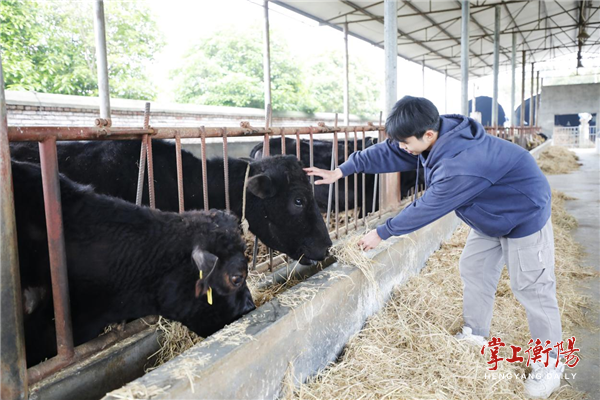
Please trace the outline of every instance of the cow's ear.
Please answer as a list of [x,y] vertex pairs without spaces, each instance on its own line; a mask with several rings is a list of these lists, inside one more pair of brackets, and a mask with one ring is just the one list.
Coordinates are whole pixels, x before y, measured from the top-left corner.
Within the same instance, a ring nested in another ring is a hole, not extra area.
[[276,193],[276,188],[272,179],[268,176],[264,174],[260,174],[250,178],[248,181],[248,190],[253,194],[258,197],[262,199],[273,197]]
[[210,273],[218,260],[217,256],[207,251],[205,251],[196,246],[192,253],[192,258],[196,264],[199,271],[202,271],[205,276]]

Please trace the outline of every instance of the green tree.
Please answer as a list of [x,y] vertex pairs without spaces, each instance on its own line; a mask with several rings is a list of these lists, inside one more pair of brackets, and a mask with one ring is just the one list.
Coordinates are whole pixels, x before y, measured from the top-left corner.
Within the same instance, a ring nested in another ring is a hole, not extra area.
[[[263,54],[263,42],[261,29],[257,26],[249,30],[243,30],[233,27],[227,27],[204,38],[190,48],[184,57],[182,67],[172,71],[172,78],[177,82],[175,96],[178,102],[198,104],[264,108]],[[272,106],[274,110],[301,111],[315,111],[302,80],[302,69],[289,53],[286,43],[281,40],[281,36],[271,33],[271,80]]]
[[[330,50],[325,53],[310,59],[305,67],[308,89],[316,104],[318,111],[343,113],[343,53],[338,50]],[[383,78],[373,71],[359,58],[354,57],[350,53],[349,68],[349,100],[350,113],[363,117],[371,117],[379,113],[378,100],[380,93],[380,89]]]
[[[0,44],[2,48],[6,87],[13,90],[33,90],[41,92],[93,96],[98,94],[92,2],[36,2],[29,0],[1,0],[0,5]],[[112,96],[123,98],[154,99],[156,91],[146,75],[146,67],[164,45],[162,37],[158,32],[157,25],[144,2],[105,2],[105,8],[110,89]]]

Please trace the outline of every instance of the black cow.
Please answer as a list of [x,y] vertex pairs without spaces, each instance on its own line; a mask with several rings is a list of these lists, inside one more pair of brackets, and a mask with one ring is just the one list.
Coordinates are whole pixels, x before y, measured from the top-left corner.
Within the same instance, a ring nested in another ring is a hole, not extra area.
[[[323,140],[313,140],[313,166],[329,170],[331,166],[332,142]],[[401,196],[406,198],[411,188],[415,187],[416,171],[401,172]],[[375,175],[366,173],[365,178],[366,208],[368,213],[373,211],[373,199]],[[329,185],[315,185],[315,198],[322,212],[327,212]],[[310,140],[300,139],[300,158],[304,166],[310,166]],[[354,209],[354,179],[352,175],[348,179],[348,209]],[[281,154],[281,138],[272,138],[269,142],[269,150],[271,155]],[[345,161],[345,142],[343,138],[338,140],[338,166]],[[344,199],[345,187],[344,180],[340,180],[338,185],[339,193],[339,208],[342,212],[345,206]],[[286,138],[286,154],[297,155],[296,139]],[[261,158],[263,154],[263,142],[251,149],[250,158]],[[358,206],[362,208],[362,174],[358,174],[358,191],[357,195]],[[348,155],[352,154],[355,150],[353,138],[351,134],[348,143]],[[366,148],[377,143],[377,139],[366,138]],[[361,138],[357,143],[358,151],[363,149],[363,142]],[[375,212],[378,208],[378,195],[376,195]],[[424,185],[423,173],[420,177],[420,184]],[[332,196],[332,202],[336,200]],[[317,176],[316,180],[321,179]]]
[[[240,159],[229,158],[229,176],[231,203],[231,211],[240,218],[242,214],[242,197],[246,168],[250,165],[247,195],[246,214],[250,229],[265,245],[298,259],[302,257],[304,261],[324,259],[331,242],[324,222],[319,212],[307,176],[294,156],[278,156],[252,162]],[[135,203],[140,149],[140,141],[93,141],[87,142],[58,143],[59,170],[68,177],[80,183],[93,185],[97,192],[121,198]],[[152,140],[154,175],[157,208],[170,211],[178,211],[175,144],[162,140]],[[203,209],[202,170],[201,160],[186,151],[182,151],[185,209]],[[207,159],[207,168],[210,208],[226,209],[223,163],[223,158]],[[11,157],[24,161],[39,162],[39,153],[36,145],[21,143],[11,145]],[[148,190],[145,184],[144,204],[148,204]]]
[[[255,308],[246,282],[247,266],[244,256],[245,242],[241,239],[237,218],[219,210],[185,212],[180,214],[155,210],[96,193],[88,186],[79,185],[61,175],[60,181],[62,208],[74,342],[78,345],[97,336],[107,324],[158,314],[182,323],[200,336],[207,336]],[[23,298],[27,360],[29,367],[56,354],[48,249],[40,167],[33,164],[12,161],[12,167],[20,269]],[[207,303],[211,294],[213,305]]]

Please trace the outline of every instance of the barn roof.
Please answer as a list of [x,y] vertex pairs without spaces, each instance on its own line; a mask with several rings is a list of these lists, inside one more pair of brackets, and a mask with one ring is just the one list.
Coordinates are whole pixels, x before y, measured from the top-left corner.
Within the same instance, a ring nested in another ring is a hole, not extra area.
[[[573,54],[573,69],[578,65],[578,54],[600,54],[600,0],[565,1],[487,0],[471,0],[470,5],[471,22],[470,27],[470,77],[480,77],[493,73],[493,43],[495,6],[501,6],[500,65],[509,65],[511,61],[512,33],[517,32],[517,51],[526,51],[528,63],[548,60],[558,56]],[[419,63],[424,62],[427,67],[440,72],[446,71],[452,77],[460,79],[461,9],[461,1],[398,1],[398,56]],[[383,1],[352,1],[342,0],[320,1],[298,0],[271,0],[271,2],[340,30],[347,21],[349,34],[383,48]],[[522,54],[517,53],[517,64],[521,63]]]

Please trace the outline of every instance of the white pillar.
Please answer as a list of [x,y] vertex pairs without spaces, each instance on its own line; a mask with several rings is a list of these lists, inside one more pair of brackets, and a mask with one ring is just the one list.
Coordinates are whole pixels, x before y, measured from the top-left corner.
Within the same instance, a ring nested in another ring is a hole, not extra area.
[[348,23],[346,22],[343,27],[344,43],[344,105],[344,125],[348,126],[349,124],[349,70],[349,61],[348,38]]
[[[268,0],[263,0],[264,14],[264,20],[263,65],[264,94],[265,104],[265,119],[268,120],[269,118],[268,106],[271,105],[272,108],[271,91],[270,59],[270,43],[269,20],[269,13]],[[270,125],[270,121],[266,122],[271,126]]]
[[105,24],[104,5],[103,0],[94,0],[94,24],[96,47],[96,53],[99,95],[100,105],[100,118],[106,119],[110,119],[111,115],[110,106],[110,98],[108,74],[107,58],[106,41]]
[[468,116],[468,87],[469,65],[469,30],[470,8],[469,0],[461,0],[462,12],[461,49],[461,113],[466,116]]
[[390,113],[397,100],[397,15],[397,0],[384,0],[384,41],[385,63],[385,113],[387,117]]
[[495,8],[495,18],[494,41],[494,48],[493,71],[493,87],[492,110],[492,119],[491,124],[495,129],[498,125],[498,97],[499,61],[499,53],[500,45],[499,47],[500,37],[500,30],[501,6],[497,5]]
[[511,64],[512,75],[511,88],[511,112],[510,116],[511,126],[515,127],[519,124],[516,123],[516,112],[515,114],[516,103],[516,51],[517,33],[512,33],[512,41]]

